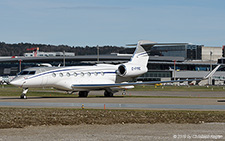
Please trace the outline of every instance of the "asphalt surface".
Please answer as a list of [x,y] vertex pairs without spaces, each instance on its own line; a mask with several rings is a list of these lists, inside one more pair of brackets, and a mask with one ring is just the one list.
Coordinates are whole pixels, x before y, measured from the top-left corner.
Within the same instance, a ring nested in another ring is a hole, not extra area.
[[[142,98],[132,97],[117,97],[118,93],[113,97],[110,98],[102,97],[75,98],[61,97],[62,98],[56,97],[29,97],[28,93],[28,99],[20,99],[19,96],[5,97],[0,97],[0,106],[5,107],[56,107],[79,108],[83,107],[86,108],[94,108],[101,109],[105,108],[112,109],[158,109],[169,110],[173,109],[184,110],[188,109],[189,110],[225,110],[225,101],[220,97],[225,97],[225,92],[181,92],[155,91],[157,92],[149,91],[130,91],[126,94],[132,96],[139,95],[144,96],[148,95],[149,96],[171,96],[188,97],[186,98],[150,98],[146,97]],[[94,95],[102,92],[91,92],[90,95]]]
[[[207,92],[199,91],[195,91],[197,92],[191,91],[126,91],[126,96],[169,96],[186,97],[225,97],[225,92],[221,91],[216,91],[216,92],[212,90],[213,91],[205,91]],[[91,95],[97,95],[104,96],[104,91],[92,91],[88,94]],[[120,91],[116,93],[115,92],[114,96],[120,96],[122,95],[122,91]],[[49,92],[49,90],[41,90],[41,92]],[[55,91],[53,92],[58,92],[62,93],[62,91],[53,90]],[[78,95],[78,91],[77,93],[73,93],[77,95]],[[29,97],[29,93],[28,91],[28,95]]]
[[[214,92],[216,91],[209,91],[205,92],[201,91],[196,92],[192,91],[127,91],[127,95],[136,96],[170,96],[187,97],[225,97],[225,92],[220,91]],[[121,95],[121,92],[119,92],[115,94],[120,95]],[[97,94],[97,92],[92,92],[92,94]]]
[[54,140],[58,140],[65,141],[63,140],[78,141],[116,141],[121,140],[128,141],[135,141],[140,140],[144,141],[155,140],[212,140],[225,140],[225,128],[224,123],[211,123],[209,124],[129,124],[99,125],[86,125],[64,126],[46,126],[32,127],[28,127],[21,129],[0,129],[0,140],[27,141],[33,141],[46,140],[50,141]]
[[[81,108],[94,108],[101,109],[105,108],[110,109],[162,109],[166,110],[173,109],[178,109],[185,110],[183,109],[194,110],[225,110],[225,103],[220,102],[220,103],[215,101],[217,100],[213,99],[190,99],[178,98],[180,99],[170,98],[163,99],[161,98],[151,98],[153,99],[148,98],[142,99],[144,98],[124,98],[116,99],[116,100],[111,98],[96,100],[96,98],[89,98],[88,100],[84,99],[75,99],[70,104],[66,98],[59,99],[61,100],[65,100],[60,103],[59,101],[53,101],[57,99],[52,99],[47,102],[41,102],[39,98],[39,100],[30,100],[32,99],[26,100],[22,100],[19,102],[0,102],[0,106],[5,106],[16,107],[20,106],[25,107],[54,107]],[[152,104],[157,102],[160,103],[164,103],[162,104]]]

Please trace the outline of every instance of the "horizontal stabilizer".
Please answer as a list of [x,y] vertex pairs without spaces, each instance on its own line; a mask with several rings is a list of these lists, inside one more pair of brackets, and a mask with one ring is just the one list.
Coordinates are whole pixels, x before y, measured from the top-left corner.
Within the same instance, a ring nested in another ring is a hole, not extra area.
[[[191,43],[159,43],[145,40],[142,40],[140,44],[141,46],[146,47],[151,47],[157,45],[165,45],[174,46],[187,45]],[[125,46],[135,46],[138,44],[128,44]]]

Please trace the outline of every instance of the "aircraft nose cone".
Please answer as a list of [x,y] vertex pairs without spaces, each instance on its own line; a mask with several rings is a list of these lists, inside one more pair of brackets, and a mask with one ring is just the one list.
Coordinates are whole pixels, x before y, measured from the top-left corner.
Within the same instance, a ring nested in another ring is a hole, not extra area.
[[21,85],[19,81],[13,80],[9,83],[12,85],[19,86]]
[[15,85],[15,81],[11,81],[9,82],[11,85]]

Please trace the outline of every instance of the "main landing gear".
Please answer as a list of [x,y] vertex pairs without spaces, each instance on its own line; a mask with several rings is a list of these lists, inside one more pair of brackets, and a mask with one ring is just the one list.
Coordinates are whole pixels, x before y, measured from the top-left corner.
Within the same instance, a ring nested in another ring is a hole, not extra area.
[[123,96],[126,95],[126,90],[123,90],[122,93]]
[[20,97],[22,99],[27,99],[26,93],[28,92],[28,88],[23,88],[23,91]]
[[90,91],[80,91],[79,93],[79,97],[87,97],[89,92]]
[[[107,97],[113,97],[115,95],[113,94],[119,91],[114,91],[110,89],[106,89],[104,93],[104,96]],[[126,90],[123,90],[122,93],[122,95],[126,95]]]
[[113,97],[113,93],[114,95],[113,91],[105,91],[104,94],[105,97]]

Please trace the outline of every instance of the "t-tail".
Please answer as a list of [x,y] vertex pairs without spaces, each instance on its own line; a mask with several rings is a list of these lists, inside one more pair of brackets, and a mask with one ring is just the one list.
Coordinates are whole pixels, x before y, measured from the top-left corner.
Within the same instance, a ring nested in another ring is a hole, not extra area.
[[143,66],[147,67],[145,66],[147,66],[149,57],[147,53],[143,47],[142,48],[142,44],[145,44],[150,42],[148,41],[142,40],[138,42],[136,49],[129,63],[136,64]]
[[158,43],[146,40],[141,40],[136,44],[129,44],[126,46],[136,46],[136,49],[130,61],[127,63],[122,64],[118,67],[117,74],[123,77],[134,77],[139,76],[147,72],[148,71],[147,66],[149,58],[149,57],[147,53],[144,48],[146,48],[145,47],[149,49],[155,45],[171,45],[175,46],[182,45],[188,45],[188,43]]
[[147,66],[149,57],[147,53],[143,47],[142,46],[143,43],[146,43],[146,41],[139,41],[138,44],[133,44],[128,46],[132,46],[136,45],[136,49],[130,61],[126,63],[119,65],[117,72],[117,74],[123,77],[136,77],[141,75],[147,72],[148,71]]

